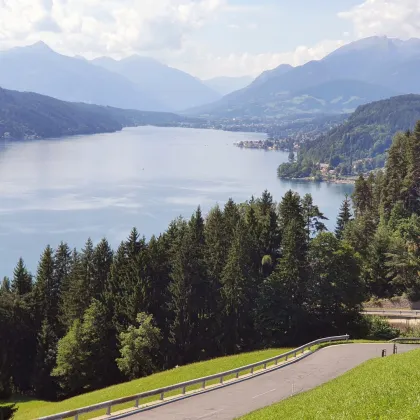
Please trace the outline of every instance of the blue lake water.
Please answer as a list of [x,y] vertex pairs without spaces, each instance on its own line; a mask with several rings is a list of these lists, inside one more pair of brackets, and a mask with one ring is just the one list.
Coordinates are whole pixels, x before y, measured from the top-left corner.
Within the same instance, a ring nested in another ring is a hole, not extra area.
[[0,275],[10,275],[19,257],[23,257],[30,270],[34,272],[40,255],[48,243],[54,248],[63,240],[73,247],[81,248],[90,236],[95,243],[105,236],[115,249],[135,225],[146,237],[163,232],[171,220],[180,215],[189,217],[199,204],[205,213],[217,203],[223,206],[230,196],[237,202],[248,200],[252,195],[259,196],[267,188],[278,202],[287,190],[292,189],[302,194],[311,193],[315,202],[330,219],[328,226],[333,230],[339,207],[346,193],[351,193],[353,187],[349,185],[280,181],[276,176],[277,166],[288,159],[288,153],[238,149],[232,144],[240,140],[264,138],[261,134],[233,133],[220,131],[171,128],[141,127],[124,130],[120,133],[73,137],[44,141],[2,143],[0,150]]

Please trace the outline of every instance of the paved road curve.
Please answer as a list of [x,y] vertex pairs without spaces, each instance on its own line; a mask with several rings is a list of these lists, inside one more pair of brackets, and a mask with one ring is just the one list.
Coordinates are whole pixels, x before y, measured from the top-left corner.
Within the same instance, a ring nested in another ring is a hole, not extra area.
[[[393,345],[387,344],[352,344],[332,346],[325,348],[296,363],[281,369],[232,385],[178,401],[130,416],[129,420],[230,420],[284,399],[295,393],[306,391],[337,377],[367,360],[377,357],[381,357],[382,350],[386,349],[388,355],[392,354]],[[398,354],[420,347],[415,345],[398,345]]]

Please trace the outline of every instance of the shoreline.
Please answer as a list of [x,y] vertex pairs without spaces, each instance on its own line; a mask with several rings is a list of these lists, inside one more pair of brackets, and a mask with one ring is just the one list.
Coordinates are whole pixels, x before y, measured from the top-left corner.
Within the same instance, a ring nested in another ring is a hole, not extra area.
[[344,179],[333,179],[329,180],[327,179],[315,180],[314,177],[294,178],[289,178],[279,177],[279,179],[291,181],[300,181],[307,182],[322,183],[337,184],[350,185],[354,185],[356,181],[357,180],[352,178]]

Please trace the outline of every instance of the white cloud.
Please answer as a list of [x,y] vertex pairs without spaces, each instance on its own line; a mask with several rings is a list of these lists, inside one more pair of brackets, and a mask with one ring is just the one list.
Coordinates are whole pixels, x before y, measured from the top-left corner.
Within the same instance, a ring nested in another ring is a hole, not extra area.
[[63,52],[93,55],[125,55],[140,51],[170,49],[180,48],[186,34],[200,27],[226,5],[226,0],[0,0],[0,47],[7,48],[11,46],[27,44],[42,39],[54,48]]
[[385,35],[393,37],[405,38],[416,37],[420,37],[420,0],[367,0],[348,11],[340,13],[339,17],[349,20],[353,23],[354,27],[355,35],[359,38],[376,35]]
[[[171,61],[174,65],[188,71],[193,64],[196,72],[201,78],[208,78],[216,76],[232,76],[251,75],[256,76],[266,70],[274,68],[281,64],[290,64],[294,66],[300,65],[312,60],[317,60],[322,58],[339,47],[348,42],[341,40],[325,40],[311,47],[305,46],[299,46],[294,51],[282,53],[271,52],[273,53],[251,54],[247,53],[241,54],[232,54],[225,56],[221,56],[209,53],[204,53],[199,49],[193,50],[193,46],[190,50],[183,51],[178,57],[173,56]],[[184,56],[195,57],[194,63],[186,62]]]

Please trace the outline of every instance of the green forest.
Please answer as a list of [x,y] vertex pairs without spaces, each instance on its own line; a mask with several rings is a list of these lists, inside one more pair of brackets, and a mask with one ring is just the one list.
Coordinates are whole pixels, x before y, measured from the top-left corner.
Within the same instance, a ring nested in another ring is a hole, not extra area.
[[337,174],[345,176],[369,171],[384,166],[388,150],[391,145],[393,137],[397,132],[413,128],[420,117],[420,95],[402,95],[360,106],[346,121],[331,130],[303,143],[301,147],[296,161],[280,165],[278,175],[282,178],[301,178],[319,175],[319,163],[329,164],[330,168],[336,170]]
[[414,299],[420,299],[420,121],[414,131],[397,134],[390,150],[385,171],[357,180],[353,197],[344,198],[334,232],[327,232],[324,217],[310,195],[301,197],[289,190],[278,205],[266,190],[261,197],[237,204],[230,199],[223,208],[215,207],[204,217],[199,207],[189,220],[179,218],[173,221],[164,233],[147,241],[134,228],[126,240],[114,252],[105,238],[95,246],[90,239],[82,250],[72,250],[63,242],[54,250],[48,245],[41,256],[36,274],[32,276],[20,259],[11,278],[4,278],[0,288],[0,398],[6,399],[16,394],[54,401],[192,362],[261,348],[293,346],[324,336],[349,333],[354,337],[373,337],[373,321],[360,315],[361,304],[371,297],[388,297],[405,294]]
[[64,136],[113,132],[119,131],[126,127],[137,126],[151,124],[159,126],[177,126],[180,122],[195,121],[171,113],[139,111],[135,110],[127,110],[90,104],[66,102],[46,96],[30,92],[19,92],[0,88],[0,139],[11,139],[15,140],[43,138],[50,138]]

